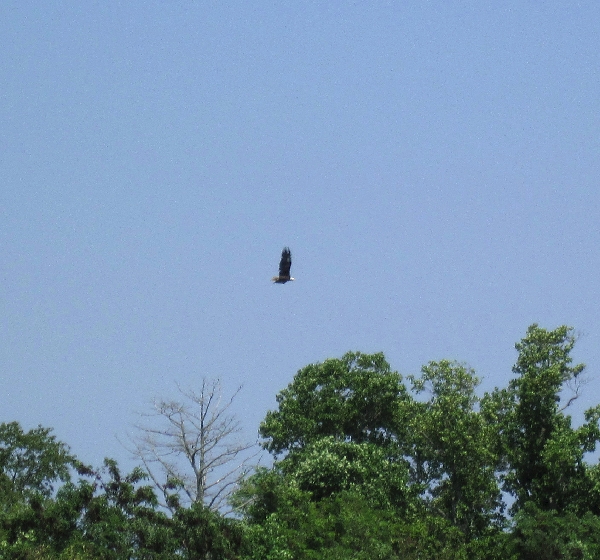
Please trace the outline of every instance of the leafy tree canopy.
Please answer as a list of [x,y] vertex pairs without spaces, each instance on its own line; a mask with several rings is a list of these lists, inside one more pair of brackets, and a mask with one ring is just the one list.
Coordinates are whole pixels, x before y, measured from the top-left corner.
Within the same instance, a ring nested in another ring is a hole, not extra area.
[[35,495],[50,496],[58,483],[70,479],[70,469],[79,465],[66,444],[57,441],[50,428],[38,427],[27,432],[23,430],[18,422],[0,423],[0,500],[4,505],[25,500]]
[[[259,468],[244,480],[230,502],[242,519],[227,518],[195,499],[182,506],[180,481],[171,476],[158,489],[168,508],[160,507],[155,485],[148,485],[148,473],[138,468],[124,475],[114,461],[106,460],[102,470],[85,467],[44,427],[25,433],[17,423],[0,424],[0,558],[22,558],[164,560],[173,558],[227,560],[436,558],[451,560],[592,559],[600,556],[600,466],[584,460],[600,440],[600,405],[587,410],[583,425],[574,428],[567,410],[581,389],[582,364],[574,365],[571,356],[575,341],[572,329],[563,326],[550,332],[533,324],[516,347],[518,355],[509,386],[478,397],[476,373],[464,364],[446,360],[427,363],[418,375],[407,376],[408,387],[381,354],[352,353],[303,368],[278,396],[278,409],[268,413],[260,428],[266,447],[276,458],[271,468]],[[175,414],[178,429],[190,419],[171,404],[159,410]],[[513,504],[507,515],[503,500],[508,496]],[[195,459],[198,446],[193,445],[188,456]],[[74,469],[80,477],[72,481]]]
[[277,395],[278,410],[268,412],[259,430],[262,437],[266,438],[265,448],[276,455],[303,447],[323,437],[331,436],[339,440],[357,443],[369,442],[379,444],[390,441],[399,424],[400,405],[409,398],[400,375],[392,369],[382,354],[366,354],[348,352],[341,359],[329,359],[319,364],[312,364],[299,371],[291,384]]
[[[571,428],[571,417],[564,412],[578,396],[581,388],[580,376],[586,366],[582,364],[572,365],[571,353],[576,340],[571,327],[562,326],[550,332],[535,324],[530,326],[525,337],[516,346],[518,356],[513,372],[518,376],[509,383],[508,389],[496,390],[484,399],[483,408],[488,420],[497,422],[496,438],[497,450],[504,467],[504,489],[516,497],[511,511],[515,513],[530,501],[542,509],[562,511],[569,509],[583,512],[589,510],[598,511],[598,504],[590,503],[592,484],[589,467],[584,460],[585,453],[593,451],[600,440],[600,405],[585,412],[586,421],[580,428]],[[561,395],[570,388],[574,393],[561,408]]]

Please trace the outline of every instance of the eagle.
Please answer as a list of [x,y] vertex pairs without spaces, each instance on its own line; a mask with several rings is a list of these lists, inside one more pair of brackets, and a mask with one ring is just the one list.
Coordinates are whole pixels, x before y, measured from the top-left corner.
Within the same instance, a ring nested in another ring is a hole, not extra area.
[[281,258],[279,266],[279,275],[272,278],[272,281],[276,283],[284,284],[289,281],[293,281],[295,279],[290,276],[290,270],[292,262],[291,257],[291,253],[289,247],[284,247],[282,251]]

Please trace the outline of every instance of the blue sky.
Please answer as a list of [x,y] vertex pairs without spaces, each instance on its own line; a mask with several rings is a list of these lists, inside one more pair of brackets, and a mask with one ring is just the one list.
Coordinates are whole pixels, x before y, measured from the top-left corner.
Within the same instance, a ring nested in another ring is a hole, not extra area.
[[[174,0],[127,2],[43,2],[7,0],[0,5],[0,329],[1,421],[18,420],[26,428],[48,425],[84,461],[98,465],[106,455],[128,464],[129,455],[119,443],[151,398],[176,396],[176,382],[192,389],[201,377],[221,378],[226,394],[243,384],[234,409],[250,438],[299,367],[353,350],[383,351],[400,374],[414,374],[429,360],[451,358],[471,364],[483,379],[482,390],[507,385],[516,356],[514,345],[534,321],[549,329],[566,323],[582,334],[574,358],[588,364],[586,394],[575,404],[575,414],[600,401],[600,188],[600,5],[596,2],[270,2]],[[271,285],[284,244],[292,247],[294,283]]]

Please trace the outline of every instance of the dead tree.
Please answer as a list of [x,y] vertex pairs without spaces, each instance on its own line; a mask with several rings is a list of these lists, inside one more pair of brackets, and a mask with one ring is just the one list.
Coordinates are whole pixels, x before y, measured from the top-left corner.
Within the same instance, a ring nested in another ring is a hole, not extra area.
[[258,452],[250,453],[257,443],[241,443],[236,436],[241,432],[240,422],[228,411],[241,388],[237,389],[230,399],[224,401],[220,381],[202,379],[199,392],[182,390],[178,385],[179,394],[184,398],[180,401],[170,401],[154,399],[154,412],[140,415],[147,421],[136,425],[140,435],[132,437],[134,455],[141,460],[153,482],[164,497],[164,505],[173,510],[184,502],[189,505],[199,502],[214,510],[223,511],[228,497],[240,479],[247,471],[247,464]]

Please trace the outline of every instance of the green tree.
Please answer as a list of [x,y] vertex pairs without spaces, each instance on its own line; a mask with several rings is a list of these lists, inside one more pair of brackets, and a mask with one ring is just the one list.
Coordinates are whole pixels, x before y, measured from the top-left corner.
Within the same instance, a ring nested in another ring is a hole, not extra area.
[[123,477],[114,461],[106,460],[102,474],[87,470],[77,483],[68,481],[57,491],[55,496],[34,496],[26,506],[16,508],[2,519],[5,552],[9,551],[17,558],[16,551],[29,544],[28,554],[46,553],[49,557],[73,554],[116,559],[135,557],[133,551],[147,547],[147,537],[158,529],[166,517],[155,509],[157,501],[151,487],[140,485],[146,476],[141,469],[136,469],[129,475]]
[[[496,448],[502,457],[504,488],[514,496],[513,514],[530,501],[541,509],[562,512],[568,509],[583,513],[588,510],[599,511],[598,499],[591,501],[594,495],[590,468],[584,460],[584,455],[594,450],[600,438],[600,405],[585,412],[586,422],[579,428],[571,428],[571,417],[563,413],[577,395],[577,384],[584,369],[584,364],[572,365],[571,352],[575,343],[573,329],[564,325],[550,332],[533,324],[522,341],[516,344],[518,358],[513,370],[518,376],[510,382],[507,389],[495,391],[484,399],[483,407],[489,421],[498,422]],[[576,392],[561,408],[561,393],[575,385]]]
[[245,546],[243,526],[239,520],[224,517],[218,513],[200,503],[194,503],[190,508],[180,508],[176,511],[169,524],[171,531],[171,542],[175,544],[173,551],[168,558],[183,558],[187,560],[232,560],[240,558]]
[[16,503],[26,501],[36,495],[47,497],[51,495],[57,485],[69,479],[71,470],[79,465],[67,446],[61,442],[57,441],[51,429],[39,426],[25,433],[18,422],[0,423],[0,504],[5,510]]
[[552,510],[540,510],[532,502],[528,502],[517,514],[515,520],[515,526],[511,536],[509,552],[521,560],[594,560],[600,557],[600,517],[588,512],[583,515],[577,515],[571,512],[561,514]]
[[340,359],[328,359],[322,363],[309,365],[299,371],[291,384],[277,395],[278,410],[268,412],[260,427],[260,435],[266,439],[265,448],[275,455],[299,449],[326,436],[331,436],[341,441],[382,444],[398,439],[398,431],[403,425],[401,420],[402,404],[410,400],[400,375],[392,370],[382,354],[365,354],[348,352]]
[[312,444],[305,449],[286,456],[283,460],[276,462],[272,469],[259,469],[255,474],[244,481],[233,500],[237,509],[253,522],[261,522],[269,515],[278,511],[290,496],[301,496],[305,499],[317,502],[344,492],[350,492],[359,495],[373,507],[392,511],[405,516],[414,510],[414,497],[411,493],[407,461],[400,457],[392,457],[387,451],[369,443],[356,444],[336,441],[330,436]]
[[[460,531],[441,518],[432,516],[410,517],[399,516],[393,509],[378,507],[357,488],[341,491],[315,502],[310,492],[303,491],[287,481],[280,480],[274,483],[272,473],[265,473],[263,480],[254,482],[271,494],[273,511],[261,507],[262,518],[249,524],[246,533],[248,558],[253,560],[354,559],[408,560],[420,558],[435,558],[441,560],[471,559],[476,557],[470,554]],[[497,556],[498,560],[506,560],[507,556]]]
[[431,362],[422,368],[421,377],[410,376],[415,394],[428,393],[428,401],[414,402],[412,422],[414,469],[417,481],[424,489],[431,510],[440,514],[454,526],[460,529],[468,539],[488,533],[493,528],[501,528],[503,506],[500,489],[495,474],[498,459],[490,440],[495,429],[478,410],[479,399],[474,391],[480,382],[471,369],[461,364],[445,360],[438,362]]
[[278,463],[283,473],[294,480],[300,489],[308,491],[316,501],[341,492],[351,490],[358,493],[378,507],[392,508],[399,512],[406,512],[410,507],[409,471],[406,459],[398,454],[393,455],[391,447],[382,447],[368,442],[362,443],[342,442],[328,436],[309,445],[304,449],[288,456]]
[[401,523],[388,512],[373,509],[361,497],[351,493],[343,493],[318,502],[305,501],[301,508],[282,510],[271,516],[260,526],[255,528],[251,535],[253,544],[250,558],[262,560],[266,558],[323,559],[374,559],[389,560],[412,557],[404,554],[399,555],[401,547],[399,538]]
[[[48,429],[39,428],[25,435],[16,424],[10,424],[4,433],[3,462],[3,480],[15,482],[13,491],[4,497],[0,514],[0,557],[10,559],[33,559],[86,560],[90,559],[117,560],[169,560],[173,558],[225,560],[239,557],[243,544],[241,522],[225,518],[200,504],[185,508],[175,505],[171,516],[161,509],[153,486],[146,484],[148,475],[138,467],[128,474],[122,474],[115,461],[107,459],[102,469],[96,471],[83,465],[68,452],[67,446],[55,440]],[[69,475],[69,466],[76,467],[79,478],[75,483]]]
[[266,438],[265,446],[278,458],[272,469],[261,469],[244,482],[233,500],[249,524],[248,533],[253,558],[411,558],[400,552],[400,539],[394,544],[390,536],[414,508],[414,497],[411,493],[408,463],[399,445],[398,432],[404,433],[408,426],[403,420],[410,398],[399,374],[392,370],[382,354],[347,353],[340,359],[330,359],[320,364],[312,364],[299,371],[291,384],[277,395],[278,410],[269,412],[260,428],[261,435]]

